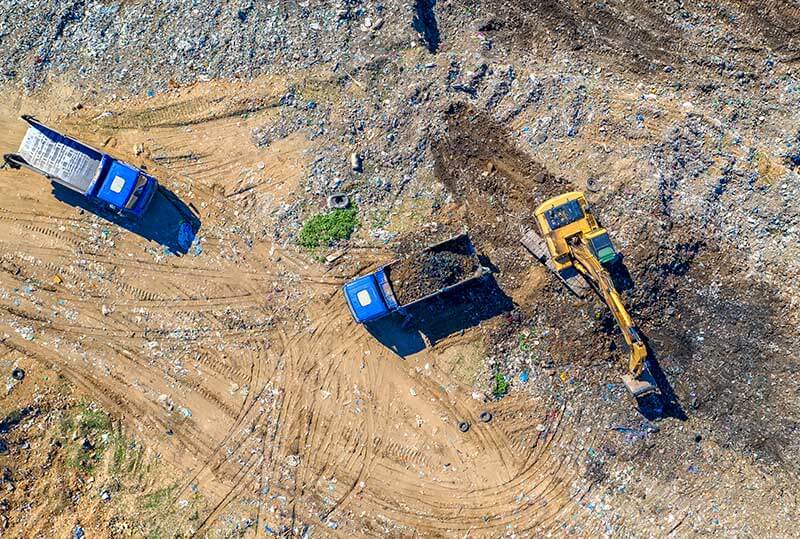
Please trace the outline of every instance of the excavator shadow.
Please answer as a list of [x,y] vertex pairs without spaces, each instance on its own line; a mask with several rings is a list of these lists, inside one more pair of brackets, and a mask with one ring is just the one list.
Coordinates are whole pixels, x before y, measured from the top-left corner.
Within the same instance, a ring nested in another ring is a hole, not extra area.
[[380,342],[400,356],[405,357],[431,346],[449,336],[479,324],[500,314],[511,311],[514,307],[513,301],[502,290],[492,275],[488,274],[482,278],[470,282],[411,307],[406,311],[405,316],[395,313],[373,322],[365,324],[367,331]]
[[617,290],[621,292],[634,289],[635,285],[632,277],[624,262],[624,256],[620,253],[618,255],[616,260],[610,263],[605,266]]
[[67,204],[90,212],[102,218],[161,246],[171,254],[182,255],[188,252],[202,223],[196,213],[167,188],[160,185],[146,213],[138,221],[122,216],[53,181],[52,185],[54,197]]
[[646,419],[651,420],[674,418],[683,421],[688,419],[671,384],[658,363],[656,352],[652,348],[646,336],[639,333],[648,351],[648,358],[647,363],[649,371],[661,395],[645,397],[637,401],[639,411]]

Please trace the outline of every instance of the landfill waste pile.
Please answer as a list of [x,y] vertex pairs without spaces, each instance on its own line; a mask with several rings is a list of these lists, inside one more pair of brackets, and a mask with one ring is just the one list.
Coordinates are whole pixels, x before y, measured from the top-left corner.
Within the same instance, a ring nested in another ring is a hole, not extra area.
[[[92,149],[98,172],[103,158],[129,164],[135,181],[151,176],[158,189],[141,217],[104,206],[22,166],[0,169],[0,471],[1,537],[536,537],[540,536],[797,537],[800,438],[800,356],[795,350],[800,324],[800,131],[796,120],[800,103],[800,10],[788,0],[722,2],[530,0],[344,0],[253,2],[153,0],[78,2],[0,0],[0,155],[19,155],[29,116]],[[628,352],[613,316],[598,294],[574,295],[520,244],[539,203],[569,191],[582,191],[621,257],[609,272],[642,336],[662,395],[661,408],[641,409],[620,382]],[[478,270],[472,258],[449,252],[414,253],[466,231],[487,274],[371,325],[353,322],[341,286],[398,259],[392,279],[401,304],[426,296]],[[124,178],[109,177],[108,187],[118,195]]]

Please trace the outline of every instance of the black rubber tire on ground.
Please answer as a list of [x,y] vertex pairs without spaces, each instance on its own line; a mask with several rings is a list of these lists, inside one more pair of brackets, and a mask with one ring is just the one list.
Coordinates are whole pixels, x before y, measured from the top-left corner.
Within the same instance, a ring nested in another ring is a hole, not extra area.
[[470,426],[469,422],[463,421],[459,423],[458,427],[461,432],[465,433],[469,430]]
[[25,372],[23,369],[19,368],[14,368],[12,371],[11,376],[16,380],[20,381],[24,379],[25,377]]
[[489,411],[484,411],[480,413],[479,418],[481,422],[487,423],[491,421],[493,416],[492,415]]

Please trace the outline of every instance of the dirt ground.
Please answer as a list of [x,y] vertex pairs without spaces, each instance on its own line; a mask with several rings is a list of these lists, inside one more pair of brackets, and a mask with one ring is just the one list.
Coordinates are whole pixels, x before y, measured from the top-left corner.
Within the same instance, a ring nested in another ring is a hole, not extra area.
[[[484,54],[471,72],[428,57],[419,46],[336,76],[315,66],[289,73],[171,85],[169,90],[145,97],[95,96],[58,79],[31,95],[7,86],[0,95],[0,153],[15,151],[26,125],[17,118],[25,112],[151,172],[183,208],[151,229],[92,212],[29,171],[0,170],[0,374],[7,382],[0,406],[0,536],[5,537],[116,537],[784,537],[797,536],[800,435],[796,341],[799,316],[796,277],[798,254],[788,183],[797,178],[789,158],[767,148],[780,126],[795,125],[794,108],[781,88],[794,88],[796,10],[777,3],[764,11],[751,2],[726,3],[715,23],[759,39],[759,47],[736,44],[737,68],[711,56],[725,37],[692,34],[711,25],[699,17],[674,22],[682,3],[482,2],[429,2],[420,24],[439,23],[444,42],[428,27],[423,36],[442,56],[467,43]],[[664,416],[650,418],[636,410],[620,382],[621,354],[613,320],[599,300],[572,297],[518,244],[537,204],[549,196],[582,188],[625,258],[614,275],[659,367],[659,381],[668,389]],[[340,288],[349,279],[467,228],[490,278],[423,307],[420,326],[379,333],[353,323]],[[324,210],[325,195],[334,188],[350,194],[362,221],[352,240],[317,253],[301,250],[293,240],[302,217]],[[786,62],[778,82],[745,89],[762,100],[745,107],[740,95],[716,97],[708,88],[759,81],[767,47]],[[276,134],[268,129],[286,123],[286,101],[303,101],[302,115],[330,106],[329,125],[300,118],[299,128]],[[385,82],[431,72],[448,84],[443,98],[428,80],[391,93]],[[540,72],[518,75],[506,64],[505,55],[545,59]],[[559,72],[572,56],[549,62],[553,51],[584,55],[602,66],[579,64],[566,76]],[[364,127],[352,103],[372,100],[381,125]],[[350,171],[348,158],[357,141],[368,147],[363,176]],[[405,117],[384,112],[392,100],[429,106]],[[333,171],[320,164],[333,139],[346,148]],[[201,224],[186,246],[169,241],[195,219]],[[526,81],[520,100],[507,104],[511,79]],[[680,66],[691,86],[673,85],[672,65]],[[22,381],[9,377],[14,367],[26,370]],[[498,377],[511,385],[498,392]]]

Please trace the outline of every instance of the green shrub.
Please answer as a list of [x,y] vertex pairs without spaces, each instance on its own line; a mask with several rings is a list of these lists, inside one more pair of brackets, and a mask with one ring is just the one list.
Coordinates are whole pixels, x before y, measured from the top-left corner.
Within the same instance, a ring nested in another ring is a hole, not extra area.
[[299,236],[300,245],[307,248],[312,248],[329,245],[336,241],[348,239],[358,224],[357,211],[355,207],[345,209],[336,209],[326,213],[313,216],[305,222]]
[[508,391],[509,385],[503,374],[499,372],[496,372],[494,378],[494,386],[493,393],[495,397],[499,399],[505,395]]

